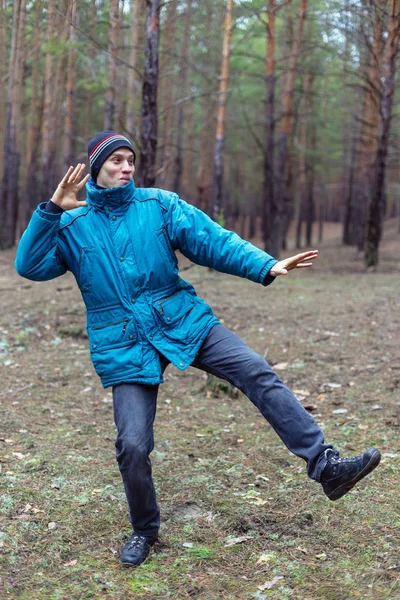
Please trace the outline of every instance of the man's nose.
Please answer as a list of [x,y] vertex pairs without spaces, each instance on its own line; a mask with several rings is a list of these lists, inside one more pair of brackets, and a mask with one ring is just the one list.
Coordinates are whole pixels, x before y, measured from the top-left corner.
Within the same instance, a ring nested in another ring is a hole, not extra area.
[[126,161],[127,162],[124,162],[122,166],[122,170],[125,172],[131,172],[133,168],[133,165]]

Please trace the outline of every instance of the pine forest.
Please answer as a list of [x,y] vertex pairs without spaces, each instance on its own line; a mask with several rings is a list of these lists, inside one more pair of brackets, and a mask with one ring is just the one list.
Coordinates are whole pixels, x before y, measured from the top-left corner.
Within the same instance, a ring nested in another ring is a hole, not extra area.
[[304,248],[323,238],[325,222],[342,222],[343,244],[354,245],[363,254],[366,266],[378,265],[380,240],[386,219],[400,216],[399,129],[396,69],[399,46],[400,0],[237,0],[169,1],[151,0],[0,0],[0,79],[2,83],[0,106],[0,248],[11,248],[19,238],[37,204],[49,198],[69,165],[87,161],[87,143],[98,130],[114,129],[130,138],[137,150],[136,186],[155,186],[171,190],[249,240],[257,237],[268,252],[277,256],[286,247],[289,227],[294,228],[297,248]]

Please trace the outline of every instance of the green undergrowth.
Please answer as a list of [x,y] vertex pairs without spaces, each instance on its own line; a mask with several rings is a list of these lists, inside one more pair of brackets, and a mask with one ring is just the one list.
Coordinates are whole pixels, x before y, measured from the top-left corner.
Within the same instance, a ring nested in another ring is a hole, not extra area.
[[76,336],[83,316],[75,288],[57,293],[57,281],[33,287],[29,296],[21,296],[20,281],[15,274],[15,296],[0,324],[2,378],[1,491],[1,597],[28,600],[196,599],[201,600],[389,600],[399,598],[400,486],[399,410],[400,364],[398,349],[400,279],[391,273],[360,274],[355,287],[352,274],[330,270],[336,248],[314,274],[299,273],[278,282],[266,290],[251,283],[195,268],[189,272],[200,294],[209,301],[223,321],[272,364],[320,424],[328,442],[333,442],[344,455],[354,455],[375,444],[384,453],[380,467],[340,502],[329,503],[318,484],[306,478],[305,463],[291,455],[244,396],[207,382],[203,373],[190,369],[185,374],[169,367],[159,397],[153,457],[154,472],[162,518],[161,536],[148,561],[136,570],[120,567],[117,554],[130,533],[125,500],[112,444],[115,436],[110,390],[102,390],[90,365],[85,339]]

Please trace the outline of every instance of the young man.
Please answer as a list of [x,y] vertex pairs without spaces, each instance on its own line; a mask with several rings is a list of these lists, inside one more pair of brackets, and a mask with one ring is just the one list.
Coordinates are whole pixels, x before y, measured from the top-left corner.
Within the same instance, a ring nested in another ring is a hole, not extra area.
[[[70,271],[74,274],[86,305],[88,333],[92,362],[104,386],[113,388],[114,415],[118,433],[116,441],[117,459],[126,492],[133,534],[121,551],[121,564],[135,567],[145,560],[158,535],[160,521],[149,456],[153,448],[153,425],[159,384],[163,382],[163,372],[169,361],[182,371],[191,365],[229,381],[247,395],[268,421],[291,452],[305,460],[309,477],[321,483],[325,494],[336,501],[379,464],[380,452],[374,448],[355,458],[341,458],[331,445],[325,444],[322,432],[314,420],[266,362],[219,322],[208,305],[198,297],[192,285],[180,279],[175,251],[178,249],[193,262],[226,273],[243,277],[267,286],[277,277],[293,269],[310,267],[319,252],[310,251],[279,261],[217,224],[173,193],[158,189],[137,189],[134,184],[135,154],[129,139],[113,131],[102,131],[88,145],[91,176],[83,177],[84,165],[69,168],[50,201],[38,206],[19,244],[15,265],[19,274],[29,279],[40,281],[51,279]],[[77,201],[76,194],[86,184],[86,201]]]

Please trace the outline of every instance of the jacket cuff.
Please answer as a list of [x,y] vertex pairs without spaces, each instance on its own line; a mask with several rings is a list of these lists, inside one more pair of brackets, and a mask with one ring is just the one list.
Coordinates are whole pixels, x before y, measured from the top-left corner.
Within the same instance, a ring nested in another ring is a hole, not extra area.
[[279,261],[275,259],[271,258],[266,264],[263,268],[260,274],[260,281],[264,287],[272,284],[276,277],[269,274],[269,272],[275,264],[277,264]]
[[63,209],[50,200],[45,204],[44,210],[47,212],[55,214],[62,214],[64,211],[64,209]]
[[35,211],[36,213],[39,217],[49,221],[59,221],[64,211],[60,212],[50,212],[46,210],[46,206],[47,204],[48,203],[44,202],[40,204],[39,204]]

